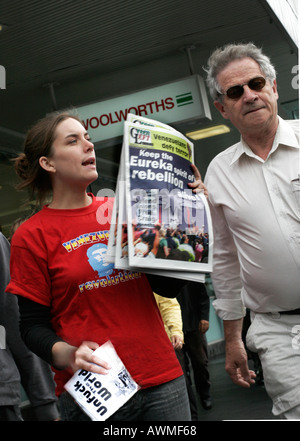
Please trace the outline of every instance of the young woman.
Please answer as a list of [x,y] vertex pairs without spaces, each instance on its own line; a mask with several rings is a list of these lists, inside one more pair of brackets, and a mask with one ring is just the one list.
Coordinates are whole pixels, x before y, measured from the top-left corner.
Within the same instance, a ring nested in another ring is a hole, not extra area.
[[[12,240],[11,255],[11,280],[6,291],[18,295],[21,315],[21,329],[24,340],[29,347],[53,366],[63,420],[75,420],[88,419],[65,391],[64,385],[77,369],[83,369],[102,374],[106,374],[110,367],[106,362],[95,357],[92,351],[110,339],[129,372],[141,388],[133,398],[110,418],[115,421],[134,420],[170,421],[190,419],[188,402],[182,372],[164,328],[153,294],[153,290],[163,295],[180,290],[180,281],[169,279],[164,277],[152,278],[151,287],[147,275],[123,271],[103,265],[110,225],[106,215],[107,204],[86,192],[88,185],[97,179],[96,161],[94,147],[84,127],[77,118],[68,114],[59,114],[42,119],[28,133],[23,154],[16,159],[16,170],[23,179],[22,187],[31,188],[39,201],[45,200],[46,196],[52,195],[51,202],[19,227]],[[194,168],[196,180],[193,185],[194,191],[204,188],[198,170]],[[162,285],[165,278],[167,282],[167,289]]]

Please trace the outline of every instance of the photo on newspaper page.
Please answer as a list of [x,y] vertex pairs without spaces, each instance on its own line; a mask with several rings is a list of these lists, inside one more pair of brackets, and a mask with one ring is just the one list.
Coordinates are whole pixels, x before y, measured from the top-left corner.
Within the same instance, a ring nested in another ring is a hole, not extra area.
[[173,268],[168,270],[161,268],[134,267],[129,263],[128,252],[127,216],[125,190],[125,181],[120,180],[118,187],[118,216],[116,233],[115,262],[115,268],[130,271],[138,271],[150,274],[154,274],[169,277],[176,278],[203,283],[205,282],[205,273],[200,271],[194,272],[186,271],[181,271],[176,268]]
[[126,192],[125,190],[128,223],[127,227],[128,243],[128,255],[130,266],[161,269],[173,269],[195,272],[210,272],[212,268],[212,253],[210,252],[213,240],[210,214],[206,198],[202,193],[194,194],[187,184],[195,179],[191,167],[193,160],[193,144],[179,132],[157,127],[142,127],[130,122],[125,122],[124,133],[125,170]]

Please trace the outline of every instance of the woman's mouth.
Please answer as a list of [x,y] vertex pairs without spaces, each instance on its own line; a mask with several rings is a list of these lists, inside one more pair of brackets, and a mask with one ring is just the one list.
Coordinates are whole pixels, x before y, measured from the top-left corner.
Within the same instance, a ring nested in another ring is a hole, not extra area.
[[92,158],[89,158],[82,163],[82,165],[86,167],[90,167],[95,168],[96,164],[95,158],[94,157],[90,157]]

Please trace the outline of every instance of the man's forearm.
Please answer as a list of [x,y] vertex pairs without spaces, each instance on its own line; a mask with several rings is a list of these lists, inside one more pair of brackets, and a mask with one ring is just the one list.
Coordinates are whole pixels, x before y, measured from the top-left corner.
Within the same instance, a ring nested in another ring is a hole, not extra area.
[[242,340],[242,333],[243,319],[241,318],[236,320],[228,320],[224,321],[224,332],[226,343],[226,357],[225,368],[234,383],[244,387],[248,387],[255,382],[254,378],[256,374],[248,368],[248,364],[247,355],[244,344]]
[[223,320],[225,341],[228,343],[241,340],[242,338],[242,334],[243,318],[239,318],[241,319],[233,320]]

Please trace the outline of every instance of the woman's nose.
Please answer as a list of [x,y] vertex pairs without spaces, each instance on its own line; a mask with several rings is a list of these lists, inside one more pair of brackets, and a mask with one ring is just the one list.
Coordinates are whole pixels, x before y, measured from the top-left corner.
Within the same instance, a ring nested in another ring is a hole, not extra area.
[[84,145],[86,150],[92,150],[94,149],[94,145],[90,140],[86,139],[85,138],[85,143]]

